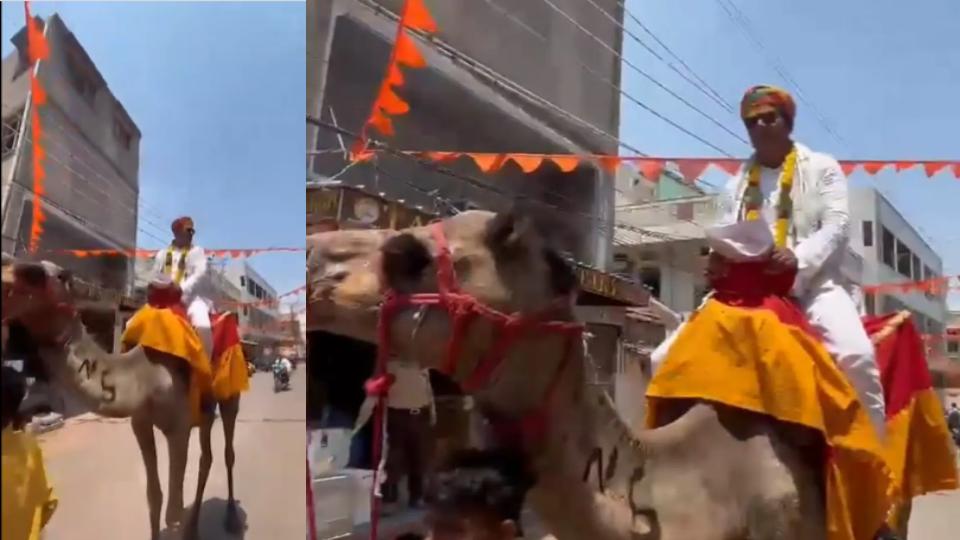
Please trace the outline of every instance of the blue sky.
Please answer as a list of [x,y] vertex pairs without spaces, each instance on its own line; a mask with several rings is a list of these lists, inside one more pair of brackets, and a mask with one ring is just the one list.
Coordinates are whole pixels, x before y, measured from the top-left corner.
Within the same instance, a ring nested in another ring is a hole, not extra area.
[[[184,214],[193,216],[198,231],[197,242],[208,249],[305,245],[304,139],[305,65],[305,23],[303,3],[111,3],[43,2],[30,4],[33,12],[44,17],[58,12],[92,58],[112,90],[142,131],[140,174],[141,229],[168,242],[170,220]],[[304,283],[304,253],[259,255],[249,261],[281,294]],[[2,55],[12,52],[10,37],[23,26],[22,3],[4,2],[2,29]],[[137,243],[144,248],[160,248],[161,242],[140,230]]]
[[[788,75],[798,83],[806,100],[798,99],[797,140],[842,159],[960,159],[960,39],[956,39],[960,16],[960,3],[956,0],[802,0],[627,0],[627,8],[732,105],[736,106],[743,91],[752,84],[769,83],[795,89],[781,78],[766,57],[776,57]],[[960,275],[960,181],[945,173],[928,180],[920,171],[870,177],[857,172],[851,179],[854,185],[873,184],[916,226],[943,258],[946,272]],[[622,100],[621,139],[651,155],[686,156],[714,156],[717,152],[657,119],[628,100]],[[736,156],[746,156],[750,149],[624,66],[622,86],[626,91]],[[742,133],[741,122],[640,47],[630,36],[625,36],[624,56],[736,132]],[[733,2],[765,48],[756,47],[723,8]],[[627,19],[626,28],[645,41],[653,42],[634,21]],[[841,140],[836,140],[819,121],[816,112],[833,128]],[[960,293],[950,297],[952,307],[960,310]]]

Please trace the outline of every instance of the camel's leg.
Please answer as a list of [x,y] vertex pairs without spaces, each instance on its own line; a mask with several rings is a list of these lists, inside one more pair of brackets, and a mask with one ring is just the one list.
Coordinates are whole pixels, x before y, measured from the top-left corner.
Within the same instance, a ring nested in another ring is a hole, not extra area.
[[203,495],[208,478],[212,463],[211,435],[212,427],[215,418],[214,410],[204,412],[199,431],[200,437],[201,455],[198,474],[197,487],[193,508],[191,513],[190,522],[184,533],[184,539],[189,540],[197,538],[199,529],[199,518],[203,499]]
[[238,395],[219,403],[224,432],[225,446],[224,451],[228,485],[228,502],[224,526],[227,531],[236,534],[241,532],[243,525],[240,521],[234,493],[233,470],[235,461],[234,442],[235,427],[239,409],[240,396]]
[[165,434],[167,440],[169,459],[168,498],[165,520],[168,527],[172,527],[181,521],[184,508],[183,488],[187,458],[189,451],[189,442],[191,429],[190,424],[186,424],[176,428]]
[[160,533],[160,515],[163,496],[158,473],[158,465],[152,420],[143,416],[134,415],[131,419],[131,425],[139,446],[146,471],[147,487],[147,499],[149,510],[151,540],[158,540]]

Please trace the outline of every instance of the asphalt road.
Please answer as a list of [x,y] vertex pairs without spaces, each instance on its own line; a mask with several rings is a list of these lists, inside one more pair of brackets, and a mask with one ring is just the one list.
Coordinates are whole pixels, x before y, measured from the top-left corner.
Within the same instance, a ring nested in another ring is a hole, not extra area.
[[[270,373],[260,372],[252,377],[250,390],[241,397],[240,413],[235,435],[236,463],[234,473],[236,494],[247,529],[242,536],[230,536],[222,527],[227,495],[226,475],[223,458],[223,433],[219,419],[215,425],[212,438],[214,461],[206,488],[201,517],[201,539],[206,540],[248,539],[304,539],[306,534],[305,493],[305,422],[306,372],[302,367],[292,375],[292,390],[274,394]],[[149,538],[145,472],[138,448],[128,421],[105,419],[86,415],[68,421],[66,427],[40,436],[47,469],[60,504],[45,532],[47,540],[136,540]],[[199,456],[199,436],[193,431],[184,488],[186,504],[191,505],[195,489]],[[159,471],[165,498],[168,460],[165,439],[157,432]],[[164,538],[178,539],[178,532],[165,531]]]

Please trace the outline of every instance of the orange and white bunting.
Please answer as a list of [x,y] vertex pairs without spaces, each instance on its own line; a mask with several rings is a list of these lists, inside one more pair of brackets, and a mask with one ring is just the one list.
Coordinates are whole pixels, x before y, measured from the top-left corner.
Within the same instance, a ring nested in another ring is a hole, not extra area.
[[[141,258],[152,258],[159,252],[164,250],[145,249],[117,250],[113,249],[65,249],[61,250],[51,250],[50,253],[67,254],[80,258],[93,257],[118,257]],[[209,257],[224,259],[230,258],[235,259],[246,258],[267,253],[302,252],[306,249],[302,247],[266,247],[262,248],[241,248],[219,249],[206,249],[205,253]]]
[[30,110],[31,138],[33,143],[32,154],[33,197],[31,226],[29,232],[28,250],[32,253],[39,251],[40,239],[43,233],[43,223],[46,218],[43,211],[43,199],[46,193],[44,183],[46,176],[44,165],[46,152],[42,142],[44,136],[38,107],[47,104],[47,94],[41,83],[35,74],[35,68],[38,62],[49,57],[49,45],[38,21],[31,16],[30,2],[25,0],[24,5],[27,32],[30,90]]
[[[496,153],[449,151],[403,151],[407,155],[436,162],[445,162],[465,158],[472,160],[478,169],[485,173],[498,172],[507,162],[512,162],[525,173],[532,173],[548,163],[565,172],[570,172],[583,163],[594,164],[613,173],[621,164],[631,163],[649,179],[656,180],[669,163],[675,164],[684,178],[693,181],[712,168],[730,175],[736,174],[746,160],[730,158],[702,158],[623,156],[598,154],[552,154],[515,152],[507,153]],[[929,178],[942,173],[951,175],[960,180],[960,161],[943,160],[838,160],[846,176],[861,171],[869,175],[875,175],[883,171],[901,172],[919,168]],[[360,155],[356,159],[369,159],[373,157],[373,150]]]

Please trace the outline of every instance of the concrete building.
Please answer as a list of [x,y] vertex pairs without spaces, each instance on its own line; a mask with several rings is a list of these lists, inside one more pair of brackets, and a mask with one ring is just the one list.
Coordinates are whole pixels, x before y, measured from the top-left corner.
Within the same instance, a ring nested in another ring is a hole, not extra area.
[[952,361],[960,363],[960,310],[954,310],[949,312],[949,321],[945,330],[946,348],[947,358]]
[[[426,68],[404,70],[405,85],[398,91],[411,105],[410,111],[393,123],[397,134],[388,141],[395,148],[425,150],[466,150],[480,152],[617,153],[616,139],[599,133],[619,134],[620,60],[544,2],[521,0],[424,0],[439,26],[438,41],[433,45],[417,42],[427,62]],[[479,180],[501,193],[440,174],[407,159],[380,154],[376,162],[356,166],[339,174],[338,179],[435,212],[443,209],[429,191],[455,201],[468,201],[481,208],[504,209],[518,197],[566,211],[563,219],[577,231],[567,239],[569,251],[586,263],[603,270],[609,262],[612,231],[613,175],[586,164],[566,174],[550,163],[527,175],[511,163],[495,174],[485,175],[466,159],[447,164],[450,169]],[[380,84],[394,37],[401,0],[308,0],[307,114],[352,131],[359,132]],[[621,29],[590,3],[574,0],[554,0],[554,4],[602,41],[620,51]],[[307,157],[310,172],[320,178],[338,175],[346,164],[342,155],[326,153]],[[308,149],[334,149],[354,142],[329,131],[307,126]],[[597,0],[597,4],[617,20],[622,21],[622,3],[615,0]],[[511,80],[525,90],[507,90]]]
[[221,272],[225,279],[241,291],[240,301],[246,303],[263,302],[258,306],[243,306],[238,313],[243,337],[248,340],[265,343],[276,341],[281,329],[279,324],[281,320],[277,302],[277,292],[245,259],[230,261],[223,265]]
[[[132,281],[133,261],[118,257],[91,257],[83,259],[45,251],[63,249],[131,249],[136,246],[140,131],[123,106],[111,92],[105,80],[78,40],[56,14],[44,23],[44,32],[50,47],[50,57],[36,65],[36,75],[47,92],[48,100],[40,109],[46,155],[44,166],[46,173],[43,207],[46,218],[40,244],[45,256],[90,281],[118,291],[128,291]],[[3,134],[2,189],[2,248],[4,253],[18,255],[26,249],[31,226],[33,197],[32,142],[29,123],[31,113],[26,34],[24,27],[11,40],[17,49],[2,62],[2,112]]]
[[[941,258],[929,244],[884,196],[874,188],[853,188],[850,194],[851,228],[851,248],[858,252],[863,260],[863,284],[917,281],[943,275],[943,266]],[[936,295],[922,292],[904,293],[898,292],[864,296],[864,311],[869,314],[884,313],[908,309],[913,313],[915,324],[922,333],[938,335],[943,334],[947,321],[946,294]]]

